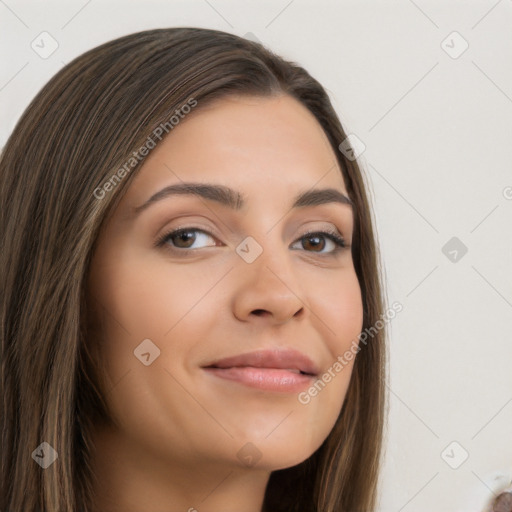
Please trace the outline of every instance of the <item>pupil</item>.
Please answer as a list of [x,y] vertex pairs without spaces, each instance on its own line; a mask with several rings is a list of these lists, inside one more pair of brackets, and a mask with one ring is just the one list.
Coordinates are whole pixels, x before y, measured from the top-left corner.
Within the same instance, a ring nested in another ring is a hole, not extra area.
[[193,234],[189,231],[183,231],[179,233],[175,236],[178,238],[179,244],[180,246],[181,242],[184,242],[186,246],[186,243],[191,240],[194,241],[195,235]]
[[[321,243],[323,242],[319,241],[321,237],[317,236],[310,236],[305,239],[309,242],[313,240],[314,242],[312,243],[313,247],[317,247],[323,244]],[[323,248],[322,246],[321,249]]]

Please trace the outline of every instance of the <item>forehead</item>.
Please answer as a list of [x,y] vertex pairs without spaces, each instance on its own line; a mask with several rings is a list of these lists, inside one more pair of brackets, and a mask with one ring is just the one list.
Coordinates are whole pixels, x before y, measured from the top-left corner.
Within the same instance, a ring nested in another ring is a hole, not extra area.
[[277,194],[276,199],[284,193],[293,195],[294,191],[289,187],[296,184],[296,188],[331,187],[347,193],[336,156],[324,131],[312,113],[296,99],[286,95],[274,97],[232,96],[216,100],[206,105],[199,104],[189,115],[184,116],[168,135],[151,151],[127,193],[141,200],[157,187],[185,181],[215,181],[243,191],[249,199],[253,193],[263,193],[267,197]]

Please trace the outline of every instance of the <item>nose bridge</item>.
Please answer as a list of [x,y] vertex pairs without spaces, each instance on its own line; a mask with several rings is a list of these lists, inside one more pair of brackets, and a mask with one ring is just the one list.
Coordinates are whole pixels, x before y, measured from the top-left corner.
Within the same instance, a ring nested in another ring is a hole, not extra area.
[[[261,229],[248,236],[241,242],[237,248],[237,253],[244,261],[248,272],[255,272],[260,280],[277,280],[286,283],[294,280],[290,257],[290,250],[285,244],[279,232],[279,224],[266,229],[262,222]],[[287,287],[283,283],[282,287]]]
[[281,321],[291,317],[301,310],[303,303],[300,291],[299,282],[290,257],[290,250],[283,242],[277,229],[266,234],[262,232],[253,236],[246,237],[237,248],[237,252],[241,259],[240,285],[239,289],[238,304],[239,313],[244,316],[256,310],[265,310]]

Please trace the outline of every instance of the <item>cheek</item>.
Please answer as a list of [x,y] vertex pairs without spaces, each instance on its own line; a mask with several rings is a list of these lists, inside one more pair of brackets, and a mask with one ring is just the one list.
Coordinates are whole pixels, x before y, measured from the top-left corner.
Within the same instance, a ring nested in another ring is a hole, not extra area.
[[194,287],[191,282],[179,269],[171,272],[162,265],[155,265],[152,260],[139,257],[136,251],[122,250],[123,257],[119,259],[109,258],[111,262],[102,266],[96,265],[91,273],[90,288],[92,297],[101,305],[107,318],[107,327],[136,339],[142,336],[160,338],[186,313],[186,305]]
[[[141,264],[130,249],[123,247],[115,253],[123,256],[118,258],[111,252],[98,253],[93,261],[89,283],[89,293],[98,323],[98,340],[102,356],[108,369],[108,373],[113,382],[117,382],[122,375],[140,365],[134,354],[134,350],[146,339],[155,340],[159,339],[163,330],[169,328],[168,321],[162,313],[162,298],[159,283],[150,266]],[[169,303],[169,309],[174,306]]]
[[204,304],[211,306],[212,296],[207,294],[219,279],[209,268],[192,265],[169,265],[162,257],[156,262],[154,257],[142,255],[134,248],[124,246],[115,254],[122,254],[122,258],[115,258],[113,253],[99,255],[92,268],[89,284],[90,294],[100,321],[101,349],[110,369],[111,378],[116,379],[130,368],[137,368],[140,363],[133,354],[143,340],[149,339],[161,350],[158,363],[176,367],[193,344],[195,339],[203,339],[210,326]]
[[313,313],[311,317],[316,330],[321,333],[327,351],[325,360],[326,364],[318,378],[311,387],[298,397],[300,403],[311,411],[310,418],[322,418],[326,436],[336,421],[343,404],[352,374],[353,365],[358,353],[358,340],[362,329],[363,317],[363,307],[360,286],[354,270],[347,269],[338,275],[338,279],[331,279],[318,286],[319,294],[312,294],[311,307]]
[[[141,439],[145,438],[145,429],[161,429],[174,438],[179,438],[178,432],[191,426],[186,423],[187,411],[196,403],[190,400],[179,383],[187,381],[187,356],[197,340],[204,340],[211,325],[208,321],[205,296],[218,278],[211,275],[209,279],[190,268],[182,270],[176,266],[169,272],[169,264],[155,262],[154,259],[144,257],[128,247],[118,252],[124,256],[116,260],[111,253],[108,259],[104,256],[92,267],[89,283],[90,294],[99,323],[97,333],[101,356],[105,363],[108,379],[103,385],[108,405],[114,417],[128,430],[137,429],[137,434]],[[151,344],[140,345],[147,338],[159,349],[158,356],[146,367],[134,353],[141,345],[148,348],[152,360],[154,348]],[[185,411],[176,415],[176,410]]]
[[323,333],[323,338],[329,350],[333,360],[346,351],[353,341],[357,341],[362,329],[363,317],[363,308],[361,290],[357,277],[353,269],[347,268],[334,279],[327,279],[323,282],[317,283],[318,293],[311,293],[312,321],[319,332]]

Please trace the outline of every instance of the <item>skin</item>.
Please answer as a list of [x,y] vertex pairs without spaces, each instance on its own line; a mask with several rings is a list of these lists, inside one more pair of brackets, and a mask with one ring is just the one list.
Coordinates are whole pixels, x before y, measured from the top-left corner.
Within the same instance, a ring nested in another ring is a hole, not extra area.
[[[260,512],[270,471],[299,464],[315,452],[329,434],[341,410],[352,371],[353,359],[306,405],[298,402],[298,393],[264,391],[209,375],[200,367],[221,358],[261,349],[295,348],[308,356],[325,372],[357,339],[363,320],[361,293],[349,247],[333,254],[336,245],[323,235],[314,246],[304,234],[309,230],[337,229],[349,246],[352,240],[353,214],[350,206],[335,202],[291,210],[291,201],[298,193],[314,188],[333,188],[348,195],[332,148],[314,116],[297,100],[285,95],[271,98],[237,97],[219,100],[188,115],[151,153],[101,232],[91,264],[88,289],[96,334],[89,341],[99,350],[109,375],[102,388],[116,427],[96,425],[92,466],[97,478],[94,500],[98,511],[150,512],[189,511]],[[132,211],[160,189],[183,181],[204,182],[226,185],[243,193],[248,203],[240,212],[194,195],[178,195],[159,200],[135,216]],[[193,231],[188,246],[175,237],[161,247],[153,246],[158,237],[177,227],[196,227],[212,234]],[[251,264],[244,261],[235,250],[247,236],[252,236],[264,250]],[[147,367],[133,353],[143,339],[151,339],[161,354]],[[257,463],[249,465],[236,453],[252,453],[245,443],[254,444]]]

